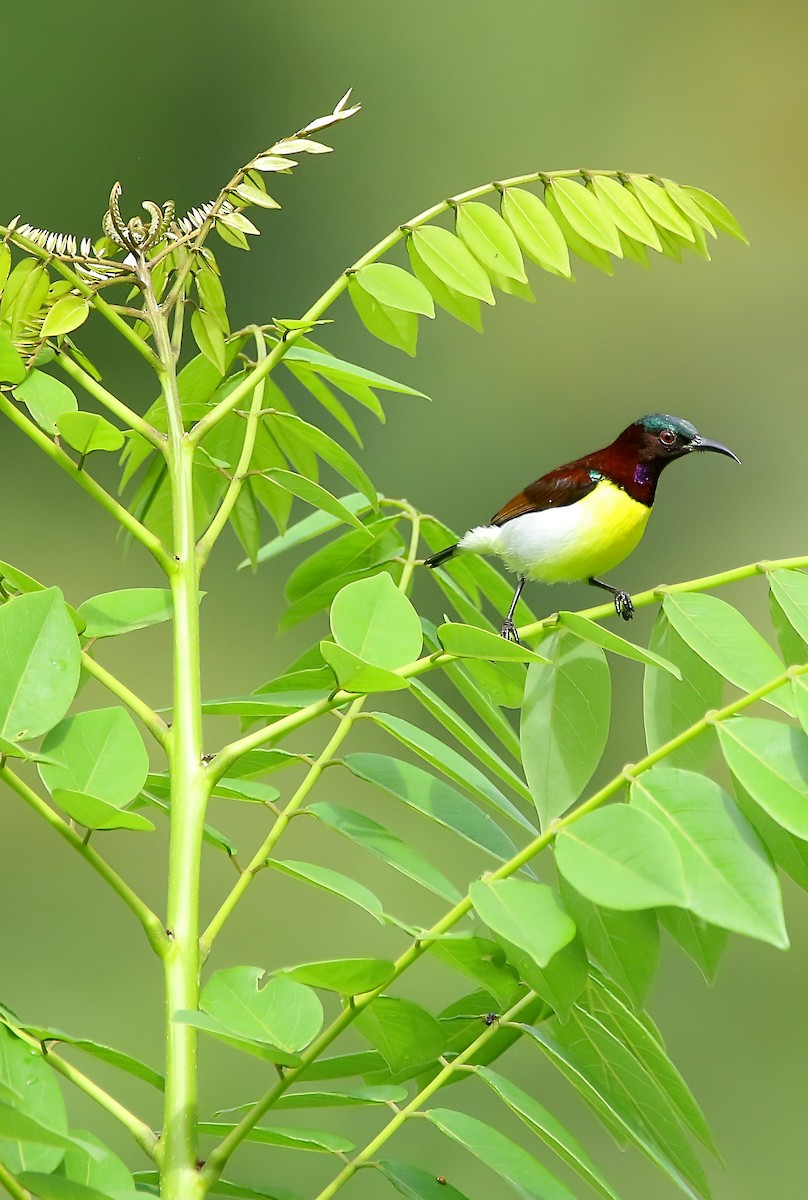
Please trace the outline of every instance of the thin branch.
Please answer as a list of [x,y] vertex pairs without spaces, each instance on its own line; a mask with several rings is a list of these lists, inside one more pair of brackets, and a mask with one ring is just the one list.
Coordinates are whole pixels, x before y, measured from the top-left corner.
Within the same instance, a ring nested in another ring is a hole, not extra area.
[[16,1037],[41,1051],[44,1061],[102,1107],[130,1133],[140,1148],[154,1161],[157,1157],[158,1137],[145,1123],[83,1072],[58,1054],[45,1046],[42,1041],[25,1030],[5,1019],[4,1023],[12,1030]]
[[[472,909],[472,902],[466,896],[425,932],[395,961],[393,975],[380,987],[355,998],[303,1053],[300,1064],[288,1070],[249,1110],[210,1155],[203,1173],[211,1183],[218,1178],[231,1155],[261,1118],[290,1086],[298,1081],[305,1072],[368,1005],[427,951],[430,945],[457,925]],[[634,779],[701,734],[707,729],[731,718],[796,677],[808,674],[807,664],[790,667],[761,687],[718,710],[711,711],[684,731],[636,763],[626,767],[608,783],[566,816],[553,822],[549,828],[496,870],[485,876],[487,881],[507,879],[554,841],[558,833],[572,825],[587,813],[598,808]]]
[[68,351],[63,349],[57,353],[56,360],[63,370],[92,396],[130,428],[138,433],[155,448],[164,453],[165,440],[153,426],[97,381],[72,359]]
[[[240,496],[251,463],[258,431],[265,387],[265,379],[261,379],[255,386],[246,424],[242,447],[236,468],[218,509],[205,532],[197,543],[197,550],[201,564],[206,562],[216,541],[225,527]],[[254,332],[257,358],[260,363],[267,355],[265,339],[257,328]]]
[[31,1200],[31,1194],[18,1182],[16,1178],[4,1164],[0,1161],[0,1183],[6,1190],[13,1200]]
[[[209,769],[215,780],[220,779],[241,756],[271,740],[276,740],[301,727],[317,717],[344,706],[353,698],[353,694],[338,690],[328,698],[317,701],[248,734],[222,748],[210,763]],[[719,587],[779,569],[796,569],[808,567],[808,556],[756,562],[715,574],[670,585],[663,585],[635,594],[632,598],[635,609],[650,606],[669,594],[701,591]],[[403,678],[415,678],[432,670],[463,659],[446,651],[441,651],[423,657],[394,671]],[[527,641],[554,627],[557,620],[556,613],[518,629],[520,640]],[[582,610],[578,614],[593,620],[601,620],[615,616],[614,604],[607,603]]]
[[172,560],[161,541],[144,526],[94,479],[86,473],[32,421],[23,414],[9,399],[5,392],[0,391],[0,410],[79,485],[141,543],[153,556],[165,572],[171,570]]
[[87,651],[83,651],[81,659],[83,668],[116,697],[137,717],[162,748],[166,748],[169,731],[168,725],[151,707],[121,681],[93,658]]
[[122,900],[133,913],[143,928],[150,944],[157,954],[162,957],[171,945],[159,918],[104,858],[92,847],[84,843],[83,838],[4,762],[0,769],[0,777],[69,844],[73,847]]

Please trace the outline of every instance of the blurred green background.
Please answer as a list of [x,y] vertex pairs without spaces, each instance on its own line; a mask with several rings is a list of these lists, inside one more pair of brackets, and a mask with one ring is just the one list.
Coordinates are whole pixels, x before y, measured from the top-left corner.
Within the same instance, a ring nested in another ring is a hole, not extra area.
[[[734,448],[745,465],[699,456],[666,474],[646,542],[619,574],[620,586],[637,588],[805,550],[804,462],[805,68],[806,8],[783,0],[689,0],[660,6],[634,0],[503,0],[498,4],[268,2],[110,4],[33,2],[3,11],[1,219],[20,213],[33,224],[95,235],[111,183],[122,180],[127,215],[144,199],[176,199],[180,211],[213,195],[240,162],[329,108],[350,84],[365,110],[333,135],[336,154],[306,162],[276,189],[284,210],[260,216],[264,233],[249,256],[218,247],[236,322],[298,315],[349,262],[393,227],[443,196],[511,173],[582,165],[654,171],[713,191],[733,208],[751,239],[751,250],[722,237],[711,263],[657,261],[648,273],[626,262],[610,280],[581,264],[575,286],[545,275],[535,279],[536,306],[505,297],[486,317],[484,338],[442,315],[422,330],[419,357],[413,362],[367,337],[344,300],[324,340],[333,352],[407,380],[435,401],[391,398],[386,429],[362,419],[366,465],[378,486],[462,528],[486,518],[523,484],[552,466],[603,444],[643,411],[670,410]],[[786,887],[792,953],[734,939],[713,990],[669,946],[650,1006],[717,1133],[727,1170],[712,1170],[716,1200],[803,1195],[806,1092],[805,988],[808,921],[805,899]],[[0,998],[27,1017],[98,1037],[159,1061],[161,1016],[159,973],[128,915],[70,853],[8,794],[0,799]],[[108,519],[8,427],[3,435],[1,557],[64,589],[73,602],[114,587],[158,582],[154,569],[137,551],[124,558]],[[290,660],[312,628],[278,641],[279,572],[235,573],[241,553],[228,539],[209,574],[204,609],[206,693],[249,691]],[[332,954],[390,951],[388,936],[348,909],[261,877],[223,938],[214,965],[277,964]],[[580,1132],[627,1200],[673,1194],[634,1154],[622,1156],[536,1058],[518,1049],[512,1071]],[[150,630],[108,648],[103,659],[157,705],[168,700],[168,644],[164,630]],[[260,1063],[206,1044],[204,1102],[208,1109],[251,1099],[264,1088]],[[416,1122],[390,1156],[412,1156],[476,1196],[492,1193],[470,1161]],[[241,1179],[274,1179],[305,1194],[330,1168],[308,1156],[249,1149],[238,1163]],[[109,834],[108,853],[160,907],[164,842]],[[619,700],[607,769],[641,753],[639,671],[617,664]],[[414,920],[430,915],[422,897],[375,862],[356,861],[363,879]],[[128,354],[113,360],[104,339],[91,343],[124,397],[142,410],[153,398]],[[403,993],[436,1006],[461,992],[459,980],[419,967]],[[308,829],[292,831],[287,857],[333,854],[334,845]],[[231,882],[232,867],[211,852],[205,889],[206,912]],[[224,809],[213,816],[247,847],[258,837],[260,821]],[[122,1145],[117,1130],[72,1094],[71,1115]],[[765,590],[759,585],[727,594],[753,617],[765,620]],[[122,1092],[155,1121],[154,1100],[143,1087],[123,1081]],[[319,798],[346,798],[350,784],[330,771]],[[541,612],[558,605],[560,595],[534,587],[529,600]],[[379,1196],[380,1181],[363,1177],[350,1186],[356,1196]],[[424,609],[439,618],[441,601],[419,581]],[[590,603],[589,590],[576,588],[561,603]],[[465,1102],[479,1114],[488,1100],[469,1091]],[[454,846],[431,836],[430,848],[448,857]],[[647,611],[631,633],[648,635]]]

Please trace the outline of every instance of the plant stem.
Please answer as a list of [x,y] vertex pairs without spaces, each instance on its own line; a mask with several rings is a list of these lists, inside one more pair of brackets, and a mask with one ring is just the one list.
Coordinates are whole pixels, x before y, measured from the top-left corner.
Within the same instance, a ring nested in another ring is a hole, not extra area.
[[92,396],[130,428],[138,433],[155,448],[163,453],[166,443],[157,430],[96,380],[73,360],[65,349],[56,354],[56,360],[63,370]]
[[32,421],[27,418],[9,399],[4,392],[0,390],[0,410],[40,448],[49,457],[55,462],[104,509],[109,513],[147,549],[164,569],[168,570],[171,561],[161,541],[144,526],[122,505],[111,496],[99,483],[86,473]]
[[[498,1030],[498,1023],[488,1027],[467,1047],[443,1067],[427,1085],[419,1091],[405,1107],[401,1108],[376,1136],[365,1146],[315,1198],[315,1200],[330,1200],[358,1171],[369,1163],[377,1153],[408,1120],[419,1115],[423,1104],[463,1068]],[[536,998],[536,993],[529,991],[516,1002],[501,1018],[503,1022],[510,1021],[524,1008]]]
[[168,943],[162,924],[158,917],[94,848],[84,843],[83,838],[4,762],[0,769],[0,778],[4,781],[66,841],[70,844],[116,893],[132,911],[142,926],[153,949],[160,956],[165,954]]
[[[254,1104],[209,1156],[203,1175],[209,1186],[220,1175],[230,1156],[261,1118],[290,1086],[298,1081],[305,1072],[368,1005],[427,951],[430,944],[457,925],[472,909],[471,900],[466,896],[425,932],[396,960],[392,977],[381,987],[354,998],[351,1006],[343,1010],[305,1051],[298,1066],[291,1068]],[[552,823],[550,827],[494,872],[486,874],[485,880],[494,881],[510,877],[554,840],[557,834],[609,800],[629,781],[648,770],[677,749],[688,743],[711,726],[727,720],[798,676],[808,674],[808,663],[790,667],[761,687],[719,710],[710,712],[683,732],[637,762],[626,767],[608,783],[566,816]]]
[[[319,716],[343,706],[352,699],[352,694],[340,690],[326,699],[317,701],[248,734],[223,747],[212,761],[209,768],[215,780],[221,777],[241,756],[271,740],[277,740]],[[778,569],[796,569],[808,567],[808,556],[803,555],[784,559],[755,562],[715,574],[670,585],[662,585],[634,595],[632,599],[635,608],[646,607],[658,602],[665,594],[702,591],[727,585]],[[393,672],[405,678],[413,678],[446,665],[463,659],[444,651],[425,656]],[[527,640],[537,636],[556,623],[556,613],[518,629],[520,639]],[[615,616],[614,605],[610,602],[580,610],[578,614],[593,620],[601,620]]]
[[8,1168],[0,1161],[0,1184],[5,1188],[12,1200],[31,1200],[31,1195],[17,1180]]
[[120,680],[95,660],[87,651],[83,651],[81,657],[82,667],[109,691],[125,704],[140,721],[161,747],[165,748],[169,731],[166,722],[147,704]]

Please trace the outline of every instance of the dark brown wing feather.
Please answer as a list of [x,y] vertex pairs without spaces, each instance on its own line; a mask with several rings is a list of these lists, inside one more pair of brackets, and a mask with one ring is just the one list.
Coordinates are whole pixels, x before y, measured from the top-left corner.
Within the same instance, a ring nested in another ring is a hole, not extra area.
[[601,477],[599,473],[577,464],[568,464],[550,472],[528,486],[499,510],[492,519],[491,524],[500,525],[522,515],[570,505],[584,497],[596,487]]

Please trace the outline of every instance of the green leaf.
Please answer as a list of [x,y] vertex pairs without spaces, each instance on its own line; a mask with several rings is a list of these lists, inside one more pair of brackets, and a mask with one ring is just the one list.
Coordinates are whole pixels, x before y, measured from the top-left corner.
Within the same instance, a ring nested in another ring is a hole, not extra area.
[[395,1074],[412,1067],[431,1064],[444,1052],[446,1041],[444,1032],[438,1021],[424,1009],[408,1000],[381,995],[358,1013],[353,1025],[381,1054],[391,1071]]
[[722,789],[710,779],[692,772],[656,766],[631,784],[631,803],[656,819],[673,838],[682,859],[688,908],[706,921],[744,935],[761,939],[783,949],[788,946],[777,877],[757,836]]
[[663,908],[657,911],[659,921],[673,939],[698,967],[707,983],[711,984],[715,982],[719,962],[730,936],[729,931],[709,924],[691,912],[674,908]]
[[516,852],[512,842],[489,816],[443,781],[414,765],[379,754],[356,753],[345,756],[344,764],[355,776],[374,784],[437,823],[452,830],[474,845],[486,851],[501,861],[509,860]]
[[547,1003],[563,1022],[568,1020],[572,1008],[584,987],[589,976],[589,966],[582,938],[577,934],[570,942],[554,955],[547,967],[541,969],[526,951],[503,938],[499,938],[508,960],[525,984]]
[[50,1048],[62,1043],[84,1052],[149,1084],[161,1092],[165,1090],[165,1081],[162,1075],[133,1056],[94,1040],[75,1036],[56,1028],[25,1024],[20,1027],[42,1042],[54,1043]]
[[355,276],[350,276],[348,286],[348,291],[355,310],[366,328],[372,335],[412,356],[416,353],[418,330],[418,317],[413,313],[382,304],[367,292],[357,280]]
[[425,286],[408,272],[391,264],[378,262],[362,267],[353,277],[381,305],[398,309],[432,318],[435,314],[432,298]]
[[474,256],[488,272],[521,282],[527,282],[519,246],[514,234],[499,214],[489,205],[478,202],[466,202],[456,206],[456,231],[458,236]]
[[57,300],[48,311],[42,326],[41,337],[46,338],[59,336],[69,333],[81,326],[87,318],[90,310],[87,300],[83,296],[67,295]]
[[461,898],[457,890],[442,873],[406,843],[384,827],[361,813],[339,806],[321,802],[310,805],[308,811],[330,827],[383,860],[394,869],[399,871],[453,905]]
[[52,588],[16,597],[0,609],[0,735],[11,741],[26,740],[40,736],[59,722],[69,707],[78,688],[81,651],[77,633],[60,590]]
[[172,1018],[175,1023],[184,1024],[204,1032],[235,1049],[267,1062],[283,1066],[297,1066],[301,1062],[299,1055],[291,1053],[263,1040],[234,1033],[225,1023],[203,1012],[180,1010],[174,1013]]
[[345,996],[353,996],[382,987],[392,979],[395,973],[395,966],[391,961],[369,958],[350,958],[306,963],[282,968],[279,974],[310,987],[333,991]]
[[689,223],[662,186],[645,177],[637,175],[631,177],[626,186],[636,197],[651,219],[658,225],[690,242],[694,241],[695,236]]
[[[506,783],[524,799],[531,799],[525,783],[496,752],[478,737],[472,727],[444,701],[428,688],[416,677],[411,682],[411,691],[428,712],[464,746],[473,753],[484,766]],[[445,669],[444,673],[454,682],[460,681],[460,691],[466,682],[456,666]],[[505,738],[512,728],[495,707],[490,705],[490,711],[501,725]],[[507,746],[519,752],[515,736],[508,738]],[[469,695],[485,699],[479,692],[472,693],[469,688]],[[533,826],[524,816],[521,823]],[[490,730],[498,737],[497,728]]]
[[[730,682],[747,692],[754,691],[785,671],[784,665],[773,650],[741,614],[725,602],[711,595],[683,593],[665,596],[663,610],[676,631],[698,655]],[[786,685],[764,699],[793,716],[790,691]]]
[[269,859],[267,865],[288,875],[329,893],[343,898],[363,909],[376,920],[382,923],[384,914],[381,902],[373,893],[353,879],[335,870],[317,865],[293,860],[281,860]]
[[[286,551],[324,534],[338,527],[342,519],[322,512],[315,512],[293,525],[284,533],[274,538],[260,549],[257,556],[257,563],[269,561]],[[366,511],[370,506],[365,496],[359,493],[352,493],[339,499],[339,503],[354,515]],[[251,565],[248,559],[239,563],[239,570]]]
[[141,737],[130,714],[120,706],[103,709],[83,712],[66,719],[50,731],[42,745],[42,751],[51,761],[39,766],[41,778],[50,791],[61,789],[86,793],[119,809],[135,798],[144,786],[148,772],[148,756]]
[[622,258],[622,252],[615,224],[610,214],[602,204],[596,194],[570,179],[554,179],[548,188],[567,222],[579,236],[592,245]]
[[0,328],[0,381],[12,384],[21,384],[25,378],[26,368],[24,361],[16,349],[9,335],[4,329]]
[[[534,835],[535,827],[519,810],[473,763],[437,738],[400,717],[380,712],[367,714],[381,727],[430,764],[478,798],[512,820]],[[523,782],[488,747],[482,747],[483,753],[478,753],[481,762],[492,770],[494,761],[504,770],[496,772],[523,796],[529,799],[529,794]],[[452,728],[461,720],[453,714],[455,718]],[[466,726],[473,739],[475,733]],[[458,727],[463,732],[463,723]]]
[[408,688],[408,680],[384,668],[372,665],[341,646],[327,640],[320,641],[320,651],[324,659],[332,669],[338,688],[350,693],[365,694],[403,690]]
[[502,191],[502,214],[526,254],[540,266],[569,278],[571,274],[568,250],[560,229],[538,196],[523,189],[509,188]]
[[[4,1025],[0,1023],[0,1084],[18,1098],[13,1102],[18,1117],[25,1117],[38,1126],[54,1131],[54,1136],[62,1135],[66,1141],[68,1132],[64,1101],[53,1071],[47,1064],[42,1054],[17,1037]],[[23,1137],[4,1138],[0,1138],[0,1161],[15,1174],[25,1170],[52,1172],[62,1160],[66,1146],[31,1142]]]
[[523,662],[547,662],[547,659],[522,645],[508,640],[493,632],[473,625],[452,622],[441,625],[438,629],[438,637],[444,650],[459,657],[478,658],[490,661]]
[[[564,878],[559,877],[559,889],[564,903],[576,924],[590,958],[599,963],[603,968],[631,998],[636,1008],[640,1011],[656,970],[659,957],[660,940],[656,914],[651,911],[626,912],[597,906],[576,891]],[[678,912],[674,908],[664,912]]]
[[[791,626],[803,643],[808,642],[808,574],[795,570],[776,570],[768,574],[768,581],[772,594]],[[804,651],[797,661],[801,663],[807,660]]]
[[[312,1091],[288,1092],[278,1097],[273,1105],[274,1111],[316,1108],[349,1107],[364,1107],[379,1104],[397,1103],[406,1099],[407,1093],[406,1088],[394,1086],[372,1086],[368,1087],[344,1088],[339,1091]],[[255,1102],[251,1101],[231,1108],[219,1110],[215,1115],[220,1116],[227,1116],[248,1111],[253,1107]]]
[[84,636],[94,639],[117,636],[172,619],[171,590],[155,588],[136,588],[115,591],[98,595],[83,602],[78,610],[85,623]]
[[361,385],[374,389],[389,391],[424,399],[430,399],[426,394],[412,387],[370,370],[333,356],[319,348],[315,349],[311,343],[304,345],[298,342],[287,350],[283,361],[289,360],[318,372],[350,395],[354,397],[356,385]]
[[385,1068],[384,1061],[378,1051],[363,1051],[320,1058],[306,1069],[307,1081],[340,1079],[355,1076],[367,1076]]
[[750,244],[736,219],[723,203],[707,192],[699,188],[688,186],[683,186],[682,190],[691,198],[714,224],[747,245]]
[[427,1112],[428,1119],[447,1136],[457,1142],[514,1188],[521,1195],[540,1200],[575,1200],[573,1194],[542,1165],[524,1149],[484,1122],[462,1113],[442,1108],[435,1108]]
[[[65,1152],[64,1169],[68,1180],[83,1186],[96,1189],[104,1196],[127,1193],[134,1199],[134,1182],[131,1174],[123,1162],[91,1132],[80,1130],[74,1136],[84,1144],[77,1145]],[[47,1176],[52,1182],[58,1176]]]
[[549,886],[512,879],[474,882],[469,889],[469,896],[479,916],[494,932],[527,952],[540,967],[546,967],[555,954],[571,941],[575,934],[575,925],[554,889]]
[[314,992],[301,984],[280,976],[272,978],[262,987],[258,985],[264,973],[261,968],[245,966],[216,971],[208,980],[201,993],[200,1008],[237,1036],[242,1036],[277,1047],[290,1054],[294,1054],[306,1047],[320,1031],[323,1019],[322,1005]]
[[676,205],[685,215],[692,225],[699,226],[715,239],[717,235],[712,223],[704,211],[688,193],[686,189],[670,179],[664,178],[662,183],[666,191]]
[[[354,1143],[339,1135],[331,1132],[292,1127],[279,1128],[255,1126],[244,1136],[246,1141],[291,1149],[331,1153],[343,1156],[355,1148]],[[213,1122],[199,1122],[200,1135],[212,1137],[219,1141],[236,1127],[232,1124]]]
[[25,404],[35,422],[47,433],[54,434],[58,432],[57,420],[65,412],[77,411],[78,403],[74,394],[67,385],[44,372],[35,369],[30,371],[25,379],[13,390],[14,398]]
[[591,180],[591,186],[600,204],[617,228],[630,238],[661,252],[661,244],[654,224],[636,197],[623,184],[608,176],[594,175]]
[[721,747],[730,771],[760,807],[786,830],[800,838],[808,840],[808,736],[804,731],[773,721],[735,716],[731,721],[721,723],[718,730]]
[[582,639],[623,657],[649,665],[659,667],[670,673],[677,679],[681,679],[681,673],[677,667],[660,656],[631,643],[598,624],[577,613],[561,611],[558,615],[559,624]]
[[541,646],[550,663],[533,665],[528,669],[521,723],[521,745],[525,772],[542,828],[546,828],[554,818],[562,814],[579,796],[597,766],[606,744],[609,726],[611,691],[609,668],[601,648],[560,630],[543,640]]
[[450,287],[431,270],[420,255],[411,235],[407,240],[407,250],[412,269],[416,277],[425,287],[435,302],[449,314],[482,333],[482,325],[479,301]]
[[443,964],[471,979],[489,992],[501,1007],[507,1007],[517,988],[518,980],[515,971],[507,965],[503,952],[497,944],[485,938],[450,935],[429,943],[429,952]]
[[465,1196],[443,1178],[411,1164],[388,1160],[381,1160],[374,1163],[378,1170],[399,1192],[410,1200],[468,1200]]
[[555,850],[558,869],[577,891],[595,903],[619,910],[643,909],[661,905],[688,906],[680,854],[670,835],[649,814],[623,804],[617,804],[585,815],[572,826],[561,830],[556,839]]
[[487,1067],[477,1068],[477,1074],[527,1126],[537,1136],[596,1191],[610,1200],[618,1200],[617,1195],[577,1140],[549,1110],[511,1081]]
[[[649,648],[675,664],[681,673],[681,679],[677,680],[668,673],[649,668],[645,671],[643,691],[646,742],[649,753],[654,751],[700,720],[710,710],[720,707],[723,694],[723,678],[681,638],[661,609],[652,630]],[[696,769],[705,765],[716,745],[715,729],[709,728],[667,756],[665,762],[672,766]]]
[[[299,1196],[285,1189],[278,1186],[261,1187],[261,1186],[250,1187],[220,1178],[211,1185],[210,1190],[212,1194],[237,1198],[237,1200],[300,1200]],[[135,1172],[134,1177],[137,1183],[143,1184],[147,1191],[158,1195],[160,1180],[159,1172],[154,1171]]]
[[63,439],[83,457],[94,451],[117,451],[124,445],[125,439],[123,433],[104,418],[96,413],[65,411],[56,418],[56,425]]
[[335,578],[360,570],[382,565],[403,550],[403,541],[397,529],[397,517],[393,516],[362,527],[361,531],[353,530],[346,533],[322,546],[295,568],[286,583],[285,594],[290,603],[303,599],[315,589]]
[[608,275],[614,275],[614,268],[608,252],[592,244],[580,235],[567,219],[561,210],[552,187],[545,190],[544,201],[549,212],[559,227],[568,247],[579,258],[589,263]]
[[53,788],[53,797],[56,803],[78,824],[92,830],[105,830],[124,829],[142,831],[153,831],[154,824],[139,814],[118,808],[111,803],[80,791],[58,788]]
[[396,588],[388,573],[382,572],[369,578],[349,584],[338,593],[332,605],[330,618],[333,635],[338,644],[371,665],[391,670],[404,666],[418,658],[423,640],[420,622],[417,613],[403,592]]
[[366,474],[342,446],[321,430],[290,413],[279,413],[269,419],[275,422],[273,429],[282,428],[285,439],[310,450],[323,459],[366,497],[371,507],[378,511],[378,499],[375,489]]
[[460,240],[448,230],[437,226],[427,225],[413,230],[411,235],[413,246],[429,269],[445,284],[453,290],[491,305],[495,303],[491,285],[486,272],[474,256]]

